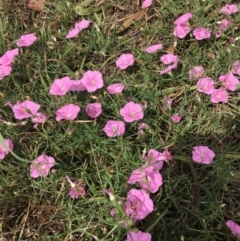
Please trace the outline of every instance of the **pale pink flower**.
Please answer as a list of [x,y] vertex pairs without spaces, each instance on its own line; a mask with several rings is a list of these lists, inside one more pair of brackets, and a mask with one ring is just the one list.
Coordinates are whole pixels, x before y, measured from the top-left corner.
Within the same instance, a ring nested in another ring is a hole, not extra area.
[[123,121],[112,120],[108,120],[106,124],[103,130],[104,130],[104,131],[108,137],[112,137],[119,136],[123,135],[125,132],[125,125]]
[[17,41],[17,46],[21,47],[25,46],[27,47],[33,44],[37,39],[38,38],[34,35],[36,34],[31,33],[29,34],[21,35],[19,39]]
[[197,40],[201,40],[210,38],[211,36],[211,30],[208,28],[200,27],[196,29],[193,31],[193,34]]
[[102,88],[104,84],[102,76],[102,73],[99,71],[94,71],[88,70],[84,75],[81,81],[83,85],[86,89],[89,92],[93,92],[97,90],[98,89]]
[[72,104],[68,104],[60,108],[56,111],[56,120],[59,121],[63,119],[66,120],[74,120],[77,116],[80,110],[80,107],[78,105]]
[[165,105],[168,107],[171,107],[172,105],[173,100],[171,98],[167,98],[165,101]]
[[78,28],[74,28],[70,30],[66,36],[67,39],[73,38],[77,36],[79,34],[80,30]]
[[152,166],[143,166],[133,171],[128,181],[129,184],[133,184],[137,182],[138,182],[141,188],[148,191],[152,193],[156,193],[159,189],[162,184],[163,183],[161,174]]
[[138,120],[143,119],[144,115],[142,108],[143,107],[139,104],[133,103],[135,102],[129,101],[124,107],[120,109],[120,114],[124,119],[125,121],[129,123]]
[[41,112],[38,112],[35,116],[31,118],[32,122],[35,124],[34,127],[35,128],[37,128],[38,124],[43,123],[45,122],[47,118],[45,114]]
[[114,83],[116,84],[109,85],[107,88],[108,92],[111,94],[118,94],[122,92],[125,87],[124,84],[120,83]]
[[109,189],[105,189],[104,192],[106,194],[109,196],[110,201],[114,201],[115,200],[115,196],[111,190]]
[[130,66],[133,65],[134,61],[134,56],[131,54],[123,54],[117,59],[116,64],[116,66],[123,70],[124,69],[125,69]]
[[148,53],[153,53],[161,49],[162,49],[162,44],[161,43],[159,44],[152,45],[146,48],[145,51]]
[[156,170],[160,171],[162,169],[164,160],[166,160],[166,157],[162,154],[164,153],[159,152],[154,149],[150,149],[147,154],[147,156],[143,155],[142,157],[145,161],[146,159],[146,165],[144,166],[150,166],[150,165],[154,167]]
[[206,146],[195,146],[193,149],[192,153],[192,157],[193,161],[198,162],[196,163],[206,164],[210,164],[213,160],[215,156],[215,154],[211,149]]
[[141,122],[140,124],[139,122],[139,127],[138,128],[142,130],[147,129],[148,129],[148,125],[145,123]]
[[124,206],[124,210],[127,215],[127,216],[131,216],[135,221],[144,219],[147,215],[153,211],[154,207],[153,201],[150,198],[149,194],[148,194],[143,190],[131,189],[128,193],[127,197],[127,201],[126,201]]
[[86,112],[89,117],[93,118],[97,118],[102,112],[102,108],[101,103],[89,103],[86,107]]
[[232,73],[235,74],[239,75],[240,77],[240,61],[234,61],[232,64]]
[[164,152],[163,150],[163,155],[165,159],[164,158],[165,162],[171,161],[173,158],[171,152],[167,150],[165,150]]
[[30,166],[30,176],[33,178],[38,178],[40,176],[44,176],[44,177],[48,175],[51,168],[54,166],[55,162],[54,158],[45,154],[42,154],[34,160],[33,160],[31,165]]
[[144,0],[141,7],[143,8],[147,8],[147,7],[151,6],[153,0]]
[[230,37],[229,42],[231,44],[235,43],[236,39],[234,37]]
[[[9,151],[4,145],[0,144],[0,160],[3,160],[5,157],[9,152]],[[11,150],[13,150],[14,147],[12,139],[4,139],[4,142],[7,147]]]
[[189,79],[196,79],[202,77],[202,76],[204,72],[204,70],[202,66],[195,66],[194,68],[189,71]]
[[240,226],[236,224],[236,223],[231,220],[228,220],[226,223],[226,224],[233,234],[236,235],[239,239],[240,237]]
[[177,18],[174,22],[175,25],[184,24],[188,24],[189,19],[192,18],[192,14],[190,13],[186,13],[182,15]]
[[14,48],[16,49],[9,50],[4,53],[2,57],[0,57],[0,65],[12,65],[13,62],[15,57],[18,55],[19,55],[19,50],[18,48]]
[[214,80],[208,77],[203,78],[199,79],[197,83],[197,87],[198,91],[209,95],[213,93],[214,89]]
[[227,73],[229,74],[221,75],[219,78],[219,79],[223,84],[224,88],[229,90],[231,91],[235,91],[237,86],[239,83],[238,77],[237,79],[232,73]]
[[234,13],[237,13],[238,11],[238,6],[235,4],[227,4],[220,9],[220,13],[224,13],[225,14],[230,15]]
[[173,69],[177,68],[178,64],[178,56],[176,55],[170,54],[166,54],[164,55],[159,59],[165,64],[169,66],[165,69],[159,72],[161,75],[164,74],[170,73],[172,69]]
[[124,241],[151,241],[151,234],[146,232],[138,231],[139,232],[129,231],[127,234],[127,239]]
[[71,80],[72,85],[71,86],[69,90],[72,91],[82,91],[86,90],[86,87],[82,84],[82,80],[81,79],[79,80]]
[[231,26],[232,22],[230,20],[226,19],[222,20],[222,21],[218,29],[216,34],[216,38],[220,37],[224,31],[225,31]]
[[181,116],[177,114],[173,114],[171,117],[172,121],[176,123],[179,123],[181,121],[182,117]]
[[29,100],[25,100],[25,101],[21,103],[19,102],[12,107],[14,113],[14,117],[17,119],[22,119],[36,116],[37,113],[40,107],[40,105],[36,103]]
[[174,30],[173,35],[181,39],[183,39],[191,30],[191,28],[186,24],[179,24],[175,26]]
[[12,70],[12,66],[10,65],[0,65],[0,80],[1,80],[5,77],[10,75]]
[[84,29],[88,28],[90,23],[90,21],[84,19],[79,22],[76,22],[74,28],[69,31],[66,37],[67,38],[69,39],[72,38],[76,37],[79,33],[80,32]]
[[51,95],[64,96],[69,90],[72,85],[72,82],[68,76],[64,77],[60,79],[55,79],[50,88],[49,92]]
[[215,89],[211,95],[211,102],[213,103],[217,103],[222,102],[227,103],[228,101],[228,95],[227,91],[223,88],[218,88],[220,89]]
[[66,176],[66,178],[69,183],[71,187],[69,192],[69,196],[74,199],[78,199],[81,196],[85,196],[86,192],[85,191],[85,185],[82,183],[78,181],[72,182],[69,176]]

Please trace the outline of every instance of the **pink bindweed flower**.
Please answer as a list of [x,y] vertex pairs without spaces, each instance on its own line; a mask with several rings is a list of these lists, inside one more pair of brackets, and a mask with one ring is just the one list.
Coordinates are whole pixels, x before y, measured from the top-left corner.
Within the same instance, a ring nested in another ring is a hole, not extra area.
[[55,162],[54,158],[45,154],[42,154],[34,160],[33,160],[31,165],[30,166],[30,176],[33,178],[38,178],[40,176],[44,176],[44,177],[48,175],[51,168],[54,166]]
[[165,69],[159,72],[162,76],[162,74],[170,73],[172,69],[178,68],[177,67],[178,63],[179,59],[178,61],[178,56],[176,55],[170,54],[166,54],[164,55],[159,59],[165,64],[169,66]]
[[0,57],[0,65],[12,65],[13,62],[15,57],[18,55],[19,55],[19,50],[18,48],[14,48],[16,49],[9,50],[4,53],[2,57]]
[[19,102],[12,107],[14,113],[14,117],[17,119],[22,119],[36,116],[38,111],[40,107],[40,105],[36,103],[29,100],[25,100],[25,101],[21,103]]
[[218,29],[216,34],[216,38],[220,37],[224,31],[225,31],[231,26],[232,22],[230,20],[226,19],[224,19],[221,23]]
[[163,151],[163,155],[165,159],[164,158],[165,162],[171,161],[173,158],[171,152],[166,149],[167,150]]
[[188,24],[189,19],[192,18],[192,14],[190,13],[186,13],[182,15],[177,18],[174,22],[175,25],[186,24]]
[[144,0],[141,7],[143,8],[147,8],[151,6],[153,0]]
[[229,90],[231,91],[235,91],[237,86],[239,83],[238,77],[237,79],[232,73],[227,73],[229,74],[221,75],[219,78],[219,79],[223,84],[224,88]]
[[31,118],[32,122],[35,124],[34,127],[35,128],[37,128],[38,124],[44,123],[45,122],[47,118],[45,114],[41,112],[38,112],[35,116]]
[[139,232],[129,231],[127,234],[127,239],[124,241],[151,241],[151,234],[146,232],[138,231]]
[[240,61],[234,61],[232,64],[232,73],[240,76]]
[[226,223],[226,224],[233,234],[236,235],[239,239],[240,237],[240,226],[236,224],[236,223],[231,220],[228,220]]
[[137,182],[138,182],[141,188],[148,191],[152,193],[156,193],[159,189],[162,184],[163,183],[161,174],[152,166],[143,166],[133,171],[128,181],[129,184],[133,184]]
[[238,6],[235,4],[227,4],[220,9],[220,13],[223,13],[227,15],[232,15],[230,14],[237,13],[238,11]]
[[72,84],[69,90],[72,91],[82,91],[86,90],[86,87],[82,84],[82,80],[81,79],[79,80],[71,80]]
[[135,102],[129,101],[124,107],[120,109],[120,114],[124,119],[125,121],[129,123],[138,120],[143,119],[144,115],[142,108],[143,107],[139,104],[133,103]]
[[80,30],[78,28],[74,28],[70,30],[66,36],[67,39],[73,38],[77,36],[79,34]]
[[86,192],[85,191],[85,185],[82,183],[78,181],[72,182],[69,176],[66,176],[66,178],[69,183],[71,187],[69,192],[69,196],[74,199],[78,199],[81,196],[85,196]]
[[193,149],[192,153],[192,157],[193,161],[198,162],[196,163],[206,164],[210,164],[213,160],[215,156],[215,154],[211,149],[206,146],[195,146]]
[[204,77],[206,78],[202,78],[198,80],[197,85],[197,89],[198,91],[209,95],[213,93],[214,91],[214,80],[208,77]]
[[133,65],[134,61],[134,56],[131,54],[123,54],[117,59],[116,64],[116,66],[123,70],[127,68],[132,65]]
[[108,137],[112,137],[119,136],[123,135],[125,132],[125,125],[123,121],[112,120],[108,120],[106,124],[103,130],[104,130],[104,131]]
[[102,73],[99,71],[94,71],[88,70],[84,75],[81,81],[83,85],[86,89],[89,92],[93,92],[97,90],[98,89],[102,88],[104,84],[102,77]]
[[124,206],[124,210],[127,216],[131,216],[134,220],[135,221],[144,219],[147,215],[153,211],[154,207],[153,201],[150,198],[149,194],[148,194],[143,190],[131,189],[128,193],[127,197],[127,201],[126,201]]
[[174,30],[173,35],[181,39],[183,39],[191,30],[191,29],[188,25],[184,23],[185,24],[179,24],[175,26]]
[[109,85],[107,88],[108,92],[111,94],[118,94],[122,92],[125,87],[124,84],[120,83],[114,83],[116,84]]
[[195,66],[194,68],[189,71],[189,79],[196,79],[201,78],[204,72],[204,70],[202,66]]
[[66,120],[74,120],[77,116],[80,110],[80,107],[78,105],[72,104],[67,104],[56,111],[56,120],[59,121],[63,119]]
[[218,88],[220,89],[215,89],[211,95],[211,102],[213,103],[217,103],[222,102],[227,103],[228,101],[228,95],[227,91],[223,88]]
[[12,66],[10,65],[0,65],[0,80],[1,80],[5,77],[10,75],[12,70]]
[[84,19],[79,22],[76,22],[74,28],[69,31],[66,37],[67,38],[69,39],[72,38],[76,37],[82,30],[88,28],[90,23],[90,21]]
[[101,103],[89,103],[86,107],[86,112],[89,117],[93,118],[97,118],[102,112],[102,110]]
[[[9,152],[9,150],[2,144],[0,144],[0,160],[3,160],[5,157]],[[14,147],[12,139],[4,139],[4,142],[7,147],[11,150],[13,150]]]
[[193,31],[193,34],[197,40],[201,40],[210,38],[211,36],[211,30],[208,28],[200,27],[196,29]]
[[154,149],[150,149],[147,154],[147,156],[143,155],[142,158],[147,161],[146,162],[145,166],[153,166],[156,170],[160,171],[162,169],[164,160],[166,160],[166,157],[162,154],[164,153],[159,152]]
[[34,35],[36,34],[31,33],[29,34],[21,35],[19,39],[17,41],[17,46],[20,47],[26,46],[27,47],[33,44],[37,39],[38,38]]
[[145,52],[149,53],[153,53],[161,49],[162,49],[162,44],[161,43],[159,44],[152,45],[146,48],[145,51]]
[[72,82],[68,76],[67,76],[65,77],[64,77],[60,79],[55,79],[53,83],[50,88],[49,92],[51,95],[64,96],[69,90],[72,85]]
[[148,129],[148,125],[145,123],[141,122],[140,124],[139,122],[139,127],[137,128],[144,130],[144,129]]
[[181,116],[177,114],[173,114],[171,117],[172,121],[176,123],[179,123],[181,121],[182,117]]

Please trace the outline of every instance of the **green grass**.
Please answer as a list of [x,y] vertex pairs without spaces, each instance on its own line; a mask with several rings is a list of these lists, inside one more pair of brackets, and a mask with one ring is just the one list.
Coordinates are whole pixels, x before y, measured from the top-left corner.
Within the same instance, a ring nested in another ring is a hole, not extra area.
[[[23,101],[29,99],[41,104],[41,111],[45,112],[49,119],[35,130],[30,121],[24,126],[8,126],[0,123],[0,132],[4,138],[12,138],[14,142],[14,154],[28,161],[19,160],[9,154],[0,164],[0,237],[10,240],[84,240],[123,241],[128,230],[120,226],[109,214],[114,205],[104,193],[104,189],[110,188],[118,200],[123,202],[131,186],[126,183],[132,171],[144,163],[141,159],[143,150],[156,149],[162,152],[167,146],[173,155],[173,161],[165,164],[161,172],[164,182],[163,186],[155,195],[151,195],[155,205],[154,211],[143,220],[132,226],[151,233],[153,241],[193,240],[198,241],[232,241],[236,239],[224,224],[229,218],[240,224],[239,186],[240,156],[239,152],[240,126],[239,120],[240,112],[239,104],[240,98],[238,91],[229,93],[229,102],[225,104],[211,104],[209,97],[196,91],[196,81],[188,79],[188,70],[197,65],[202,65],[208,75],[217,81],[218,76],[228,72],[233,61],[239,59],[239,39],[233,47],[227,42],[230,37],[239,35],[240,14],[231,15],[233,26],[218,39],[212,38],[205,41],[197,42],[192,35],[182,40],[178,40],[174,51],[179,56],[180,62],[178,68],[169,75],[160,76],[157,72],[164,68],[159,59],[174,43],[173,22],[180,15],[187,12],[193,13],[193,17],[190,21],[192,28],[202,25],[211,28],[215,34],[217,27],[216,23],[225,17],[217,12],[227,1],[168,0],[156,1],[140,21],[135,21],[127,29],[118,33],[124,18],[140,10],[136,1],[120,1],[114,6],[114,1],[106,1],[99,5],[94,2],[85,8],[85,15],[79,16],[74,11],[78,1],[48,1],[45,12],[39,13],[29,9],[23,0],[18,2],[3,0],[0,24],[0,55],[8,50],[16,47],[16,41],[22,33],[35,32],[39,40],[30,47],[21,49],[20,54],[14,61],[12,74],[1,81],[0,100],[1,107],[0,118],[16,123],[12,110],[4,105],[8,100],[15,104],[17,100]],[[53,80],[68,75],[73,79],[79,79],[87,69],[102,71],[105,84],[103,89],[91,94],[84,92],[67,93],[64,97],[51,96],[48,92]],[[122,119],[118,110],[130,100],[145,105],[143,121],[150,127],[143,135],[137,135],[138,123],[126,124],[126,133],[122,137],[108,138],[102,130],[108,119]],[[103,108],[103,114],[94,122],[79,123],[66,121],[55,122],[55,111],[65,104],[72,103],[80,105],[82,109],[76,120],[89,120],[84,110],[88,102],[101,101]],[[43,153],[54,156],[56,164],[47,178],[32,179],[29,174],[29,168],[31,161]],[[208,145],[217,154],[211,166],[193,164],[191,157],[192,148],[197,145]],[[66,175],[86,183],[86,196],[74,201],[68,196],[69,186],[65,178]],[[85,18],[98,25],[100,32],[92,25],[74,40],[67,40],[65,36],[75,22]],[[122,52],[131,52],[135,57],[135,64],[123,72],[115,67],[116,60]],[[122,95],[112,96],[105,90],[108,85],[117,82],[124,82],[125,88]],[[163,49],[156,53],[149,55],[143,51],[146,46],[163,42]],[[168,97],[173,98],[173,105],[164,112],[160,108]],[[179,123],[173,123],[170,116],[175,113],[182,115],[184,119]]]

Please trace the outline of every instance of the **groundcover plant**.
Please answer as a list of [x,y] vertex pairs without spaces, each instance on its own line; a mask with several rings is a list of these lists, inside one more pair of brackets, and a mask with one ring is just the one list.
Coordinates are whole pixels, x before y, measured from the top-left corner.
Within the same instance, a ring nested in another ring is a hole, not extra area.
[[85,240],[122,241],[227,240],[231,241],[240,238],[240,198],[239,189],[240,155],[239,150],[240,126],[239,119],[240,33],[239,28],[240,16],[238,3],[220,0],[204,1],[181,0],[107,1],[87,0],[83,1],[3,0],[0,4],[0,104],[0,238],[5,240]]

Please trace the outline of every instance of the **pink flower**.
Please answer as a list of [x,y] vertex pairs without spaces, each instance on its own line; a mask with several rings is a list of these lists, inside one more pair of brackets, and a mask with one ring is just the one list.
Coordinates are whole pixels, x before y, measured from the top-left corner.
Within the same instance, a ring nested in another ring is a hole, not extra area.
[[173,114],[171,118],[173,122],[178,123],[181,121],[182,117],[181,116],[177,114]]
[[69,32],[66,37],[66,38],[70,39],[68,38],[73,38],[77,36],[79,33],[80,32],[84,29],[88,28],[90,23],[90,21],[83,19],[82,21],[78,22],[76,22],[74,28],[71,30]]
[[197,85],[197,87],[198,91],[209,95],[213,93],[214,91],[214,80],[208,77],[204,78],[202,78],[198,80]]
[[17,41],[17,46],[21,47],[25,46],[27,47],[33,44],[37,39],[38,38],[34,35],[36,34],[31,33],[29,34],[21,35],[21,36]]
[[142,130],[147,129],[148,129],[148,125],[145,123],[141,122],[140,124],[139,122],[139,127],[138,128]]
[[52,168],[54,166],[55,162],[54,158],[45,154],[42,154],[42,155],[38,157],[34,160],[33,160],[31,165],[30,166],[30,176],[33,178],[38,178],[40,176],[47,176],[49,174],[50,168]]
[[[176,55],[170,54],[166,54],[164,55],[159,59],[165,64],[169,66],[165,69],[161,71],[160,72],[161,76],[163,74],[170,73],[172,69],[178,68],[177,67],[178,63],[179,59],[178,61],[178,56]],[[173,63],[172,64],[172,65],[169,64]]]
[[148,214],[152,212],[154,208],[153,201],[150,199],[149,194],[148,194],[143,190],[131,189],[128,193],[127,197],[127,201],[125,203],[124,209],[127,216],[131,216],[135,221],[144,219]]
[[215,158],[215,153],[209,148],[206,146],[195,146],[193,149],[192,153],[192,157],[193,161],[198,162],[196,163],[206,164],[210,164],[213,160],[214,156]]
[[81,79],[79,80],[71,80],[72,85],[71,86],[69,90],[72,91],[82,91],[86,90],[85,86],[82,84],[82,80]]
[[154,167],[158,171],[162,169],[164,160],[166,160],[166,157],[162,154],[164,153],[159,152],[154,149],[150,149],[147,154],[147,156],[143,155],[142,158],[146,160],[146,165],[144,166],[150,166],[150,165]]
[[98,89],[102,88],[104,84],[102,77],[102,73],[99,71],[94,71],[88,70],[84,75],[81,81],[83,85],[86,89],[89,92],[93,92],[97,90]]
[[68,76],[67,76],[65,77],[64,77],[60,79],[55,79],[53,83],[50,88],[49,92],[51,95],[64,96],[69,90],[72,85],[72,82]]
[[87,105],[86,108],[86,112],[89,117],[93,118],[97,118],[102,112],[102,110],[101,103],[91,103]]
[[114,83],[116,84],[109,85],[107,88],[108,92],[111,94],[118,94],[122,92],[125,87],[124,84],[120,83]]
[[14,117],[17,119],[22,119],[36,116],[38,111],[40,107],[40,105],[36,103],[29,100],[25,100],[25,101],[21,103],[17,102],[12,108],[14,113]]
[[236,90],[236,88],[239,83],[238,77],[237,79],[232,73],[227,73],[229,74],[221,75],[219,78],[219,79],[223,84],[224,88],[228,89],[228,90],[232,91]]
[[67,39],[73,38],[77,36],[79,34],[80,30],[78,28],[74,28],[70,30],[66,36]]
[[152,0],[144,0],[142,4],[142,8],[146,8],[150,6],[152,4]]
[[202,77],[202,76],[204,72],[204,70],[202,66],[195,66],[194,68],[189,71],[189,79],[196,79]]
[[227,103],[228,101],[228,95],[227,91],[223,88],[218,88],[220,89],[215,89],[211,95],[211,102],[213,103],[217,103],[222,102]]
[[232,73],[235,74],[239,75],[240,77],[240,61],[234,61],[232,64]]
[[236,224],[236,223],[231,220],[228,220],[226,223],[226,224],[233,234],[236,235],[239,239],[240,237],[240,226]]
[[129,101],[124,107],[120,109],[120,114],[124,119],[125,121],[130,123],[131,122],[142,119],[144,116],[143,109],[142,111],[142,106],[139,104],[133,103],[135,102]]
[[119,136],[123,135],[125,132],[125,125],[123,121],[112,120],[108,120],[106,124],[103,130],[104,130],[104,131],[108,137],[112,137]]
[[123,54],[117,59],[116,64],[116,66],[123,70],[124,69],[125,69],[130,66],[133,65],[134,61],[134,56],[131,54]]
[[224,13],[225,14],[230,15],[234,13],[237,13],[238,11],[238,6],[235,4],[227,4],[220,9],[220,13]]
[[71,187],[69,192],[69,196],[74,199],[78,199],[81,196],[85,196],[86,192],[85,191],[85,185],[78,181],[77,181],[73,183],[68,175],[67,177],[66,175],[66,178],[69,183]]
[[156,45],[152,45],[146,48],[145,51],[148,53],[153,53],[157,51],[162,48],[162,44],[154,44]]
[[182,15],[177,18],[174,22],[175,25],[186,24],[188,24],[189,19],[192,18],[192,14],[190,13],[186,13]]
[[146,166],[148,167],[143,166],[133,171],[128,181],[129,184],[133,184],[137,182],[138,182],[141,188],[148,191],[152,193],[156,193],[159,189],[162,184],[163,183],[161,174],[152,166]]
[[56,111],[56,120],[59,121],[63,119],[68,120],[74,120],[77,116],[80,110],[80,107],[78,105],[72,104],[67,104]]
[[167,150],[166,149],[163,153],[164,158],[165,156],[165,161],[167,162],[172,160],[173,158],[171,152]]
[[[3,160],[5,157],[9,152],[9,151],[4,145],[0,144],[0,160]],[[4,139],[4,142],[9,149],[13,150],[14,147],[12,139]]]
[[146,232],[139,231],[137,232],[129,231],[127,234],[127,239],[124,241],[151,241],[151,234]]
[[191,30],[191,28],[186,24],[180,24],[176,25],[176,26],[174,30],[173,35],[181,39],[183,39]]
[[31,118],[32,122],[35,124],[34,127],[35,128],[37,128],[38,124],[43,123],[45,122],[47,118],[45,114],[41,112],[38,112],[35,116]]
[[198,27],[200,28],[195,29],[193,32],[193,34],[197,40],[207,39],[211,37],[211,30],[208,28]]
[[220,37],[224,31],[225,31],[231,26],[232,22],[230,20],[226,19],[224,19],[221,23],[218,29],[216,34],[216,38]]
[[0,56],[0,65],[12,65],[12,64],[14,60],[15,56],[19,55],[19,50],[20,49],[16,48],[5,52],[1,58]]
[[10,65],[0,65],[0,80],[1,80],[5,77],[10,75],[12,70],[12,66]]

